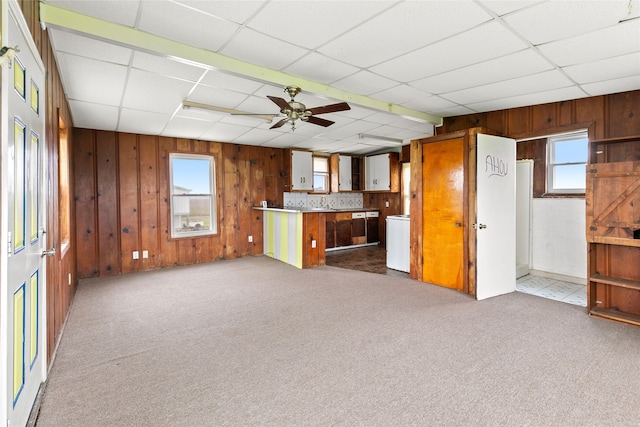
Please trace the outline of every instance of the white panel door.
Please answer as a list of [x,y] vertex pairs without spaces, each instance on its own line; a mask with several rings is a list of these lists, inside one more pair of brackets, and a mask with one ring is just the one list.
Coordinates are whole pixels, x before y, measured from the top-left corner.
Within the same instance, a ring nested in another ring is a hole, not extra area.
[[16,0],[2,1],[2,44],[6,46],[18,46],[19,51],[13,60],[3,66],[2,73],[2,200],[2,218],[0,251],[2,255],[1,278],[1,354],[2,362],[1,415],[5,425],[22,426],[26,424],[40,385],[46,377],[46,332],[45,327],[46,309],[45,263],[42,254],[45,242],[42,230],[45,219],[46,198],[45,149],[44,68]]
[[477,231],[477,265],[476,298],[479,300],[515,291],[516,213],[515,201],[516,159],[515,140],[501,137],[479,134],[477,138],[477,223],[473,225]]

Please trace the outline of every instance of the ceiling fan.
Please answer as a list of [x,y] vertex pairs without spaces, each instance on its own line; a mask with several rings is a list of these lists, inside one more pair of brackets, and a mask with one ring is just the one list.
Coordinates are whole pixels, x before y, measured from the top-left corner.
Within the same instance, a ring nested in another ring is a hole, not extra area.
[[[272,114],[272,117],[277,117],[283,114],[283,118],[271,126],[270,129],[278,128],[284,125],[285,123],[290,122],[292,131],[295,131],[295,122],[299,119],[304,122],[315,124],[320,126],[327,127],[336,122],[325,119],[316,117],[316,115],[341,111],[350,110],[350,106],[345,102],[310,108],[299,102],[295,101],[295,96],[302,90],[296,86],[287,86],[284,90],[290,97],[290,102],[278,97],[270,96],[266,96],[280,108],[280,114]],[[251,115],[264,116],[267,114],[239,113],[231,113],[234,115]]]

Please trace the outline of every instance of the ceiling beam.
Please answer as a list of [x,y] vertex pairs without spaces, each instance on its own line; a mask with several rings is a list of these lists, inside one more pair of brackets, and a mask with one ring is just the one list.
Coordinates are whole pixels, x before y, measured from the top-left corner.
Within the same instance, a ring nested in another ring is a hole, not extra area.
[[42,25],[63,29],[127,47],[193,64],[220,70],[260,81],[283,86],[298,86],[311,93],[322,95],[353,104],[401,116],[413,120],[438,126],[442,125],[442,117],[437,116],[366,96],[342,90],[328,85],[305,79],[229,57],[224,55],[171,40],[126,26],[109,22],[72,11],[48,3],[40,2],[40,18]]

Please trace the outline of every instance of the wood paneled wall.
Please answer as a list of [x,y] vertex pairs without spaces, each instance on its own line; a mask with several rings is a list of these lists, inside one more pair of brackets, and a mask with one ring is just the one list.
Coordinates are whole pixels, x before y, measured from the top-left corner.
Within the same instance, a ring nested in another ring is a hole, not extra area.
[[[78,277],[83,278],[119,274],[213,261],[263,253],[262,212],[251,208],[266,199],[270,205],[281,205],[283,201],[283,150],[270,148],[83,129],[74,129],[74,142],[76,194],[76,228],[78,247]],[[194,238],[170,239],[170,221],[168,156],[169,152],[204,153],[213,155],[215,160],[218,231],[217,235]],[[140,259],[134,260],[132,256],[133,251],[140,251]],[[144,250],[148,251],[148,259],[141,258]],[[248,242],[249,235],[253,236],[253,242]]]
[[[55,257],[47,257],[47,273],[46,277],[47,287],[47,361],[51,363],[76,287],[76,262],[75,239],[72,231],[70,246],[62,254],[60,238],[59,173],[58,161],[59,155],[59,124],[61,120],[69,129],[73,124],[47,31],[41,29],[39,21],[39,2],[35,0],[17,0],[46,70],[45,105],[45,138],[49,188],[42,191],[48,191],[49,196],[46,230],[47,248],[57,248]],[[72,225],[74,220],[73,206],[71,206],[70,219]],[[70,135],[67,141],[70,147],[73,142]],[[70,156],[70,166],[73,167],[73,158]],[[73,182],[69,191],[73,192]]]
[[[640,90],[566,101],[455,117],[445,118],[443,126],[437,129],[439,134],[444,134],[479,126],[484,127],[501,135],[517,139],[530,139],[517,143],[517,159],[534,159],[534,178],[533,189],[534,197],[541,197],[545,195],[546,183],[546,139],[538,137],[585,128],[589,129],[590,140],[640,135]],[[636,145],[623,147],[628,160],[640,160],[640,147]]]

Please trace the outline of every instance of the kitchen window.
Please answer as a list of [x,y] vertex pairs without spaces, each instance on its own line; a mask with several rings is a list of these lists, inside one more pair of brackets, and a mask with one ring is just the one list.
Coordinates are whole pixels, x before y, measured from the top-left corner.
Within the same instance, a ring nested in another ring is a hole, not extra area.
[[566,194],[584,194],[586,185],[586,168],[588,153],[588,135],[586,130],[579,132],[549,137],[547,147],[548,160],[547,167],[547,193]]
[[318,193],[329,193],[329,158],[321,156],[313,156],[313,192]]
[[217,228],[215,202],[215,170],[214,157],[207,155],[201,155],[177,153],[171,153],[170,158],[170,175],[171,237],[176,238],[198,236],[216,234]]

